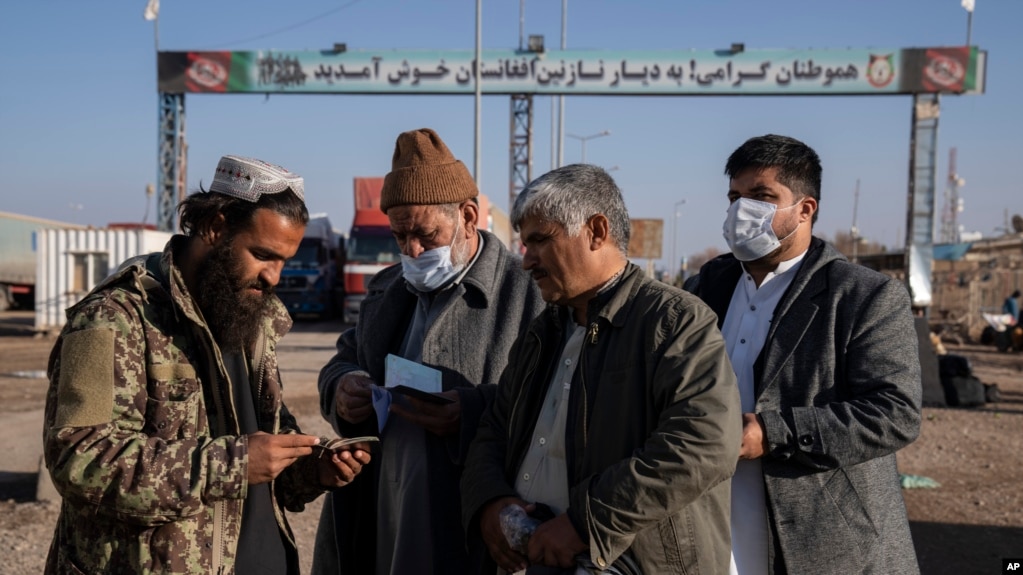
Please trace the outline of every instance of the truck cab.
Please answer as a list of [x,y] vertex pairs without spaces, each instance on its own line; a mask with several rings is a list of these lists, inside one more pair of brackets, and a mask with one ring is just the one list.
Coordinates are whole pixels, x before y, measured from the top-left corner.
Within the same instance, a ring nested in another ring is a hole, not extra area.
[[344,271],[345,293],[343,315],[345,323],[354,324],[358,317],[359,307],[366,294],[366,285],[376,273],[400,261],[400,248],[392,236],[388,218],[379,210],[361,210],[356,212],[355,219],[348,238]]
[[339,278],[338,272],[343,240],[333,229],[327,215],[316,215],[311,217],[296,254],[285,263],[280,279],[275,291],[292,316],[313,316],[321,318],[327,318],[335,316],[339,310],[343,293],[343,285]]

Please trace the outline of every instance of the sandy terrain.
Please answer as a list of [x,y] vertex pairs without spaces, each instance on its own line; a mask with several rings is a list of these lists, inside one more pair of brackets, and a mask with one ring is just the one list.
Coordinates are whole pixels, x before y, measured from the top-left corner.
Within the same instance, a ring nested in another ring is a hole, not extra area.
[[[968,355],[980,380],[1000,385],[1002,401],[980,409],[926,408],[920,439],[898,454],[901,472],[928,477],[940,483],[938,488],[904,490],[917,553],[924,574],[998,573],[1001,557],[1023,557],[1023,354],[1000,354],[992,348],[976,346],[950,347],[950,352]],[[31,323],[31,313],[17,312],[0,314],[0,454],[0,540],[0,573],[17,575],[41,573],[58,509],[56,502],[34,502],[41,450],[42,411],[47,383],[42,375],[53,339],[33,337],[27,328]],[[300,322],[279,348],[287,404],[307,432],[321,434],[330,433],[317,411],[315,378],[320,367],[329,359],[340,324]],[[309,572],[312,545],[320,509],[319,500],[304,513],[289,516],[300,543],[303,572]]]

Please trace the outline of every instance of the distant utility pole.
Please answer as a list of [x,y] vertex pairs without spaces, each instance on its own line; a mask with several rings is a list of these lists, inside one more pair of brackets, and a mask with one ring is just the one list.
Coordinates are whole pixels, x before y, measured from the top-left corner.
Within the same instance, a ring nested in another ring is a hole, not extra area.
[[[565,112],[565,96],[562,94],[558,96],[558,117],[557,140],[557,167],[564,166],[564,134]],[[562,51],[566,51],[567,41],[567,4],[568,0],[562,0],[561,42],[560,47]]]
[[474,93],[475,109],[474,152],[474,178],[478,189],[482,188],[481,166],[482,162],[481,155],[481,97],[482,91],[481,76],[482,61],[481,57],[482,47],[482,0],[477,0],[476,5],[475,38],[475,59],[476,63],[474,73],[475,89]]
[[580,163],[586,164],[586,141],[597,138],[612,135],[609,130],[601,131],[603,132],[585,136],[581,136],[573,134],[564,134],[568,137],[579,140],[581,144],[581,158]]
[[682,271],[679,262],[676,258],[677,234],[677,223],[679,215],[679,209],[681,206],[686,204],[686,199],[682,199],[674,203],[674,207],[672,225],[672,243],[670,252],[671,254],[671,262],[668,268],[669,274],[672,274],[670,279],[674,283],[676,275],[675,270],[678,269],[678,274],[680,277]]
[[941,242],[946,243],[958,243],[961,237],[958,220],[958,214],[963,210],[963,204],[960,194],[960,189],[966,181],[957,174],[957,148],[951,147],[949,155],[949,165],[945,198],[946,203],[942,219]]
[[860,179],[857,177],[854,195],[854,204],[852,222],[850,233],[852,244],[852,263],[858,263],[858,255],[859,235],[857,225],[858,201],[860,189]]

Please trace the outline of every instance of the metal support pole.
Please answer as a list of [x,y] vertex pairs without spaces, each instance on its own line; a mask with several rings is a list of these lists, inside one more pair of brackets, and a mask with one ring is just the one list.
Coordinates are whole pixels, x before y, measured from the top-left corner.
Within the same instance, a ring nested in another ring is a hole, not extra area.
[[971,44],[972,26],[972,21],[973,9],[969,10],[968,11],[967,33],[966,40],[966,45],[968,48]]
[[176,230],[176,208],[179,201],[184,198],[187,167],[187,150],[185,140],[185,107],[184,94],[159,93],[158,143],[157,204],[157,229],[172,232]]
[[672,283],[674,283],[676,277],[681,274],[681,267],[676,256],[677,238],[677,221],[679,214],[679,207],[685,204],[687,200],[683,199],[674,203],[673,211],[672,232],[671,263],[668,269]]
[[[516,94],[511,96],[511,116],[510,120],[511,144],[510,172],[512,176],[510,180],[508,213],[509,217],[517,195],[532,179],[533,151],[532,145],[533,123],[533,96],[529,94]],[[509,247],[514,253],[518,253],[519,247],[519,238],[515,230],[510,230]]]
[[557,97],[551,95],[550,102],[551,109],[550,164],[550,169],[552,170],[558,167],[557,151],[558,147],[557,132]]
[[521,52],[524,48],[524,37],[525,15],[525,0],[520,0],[520,5],[519,9],[520,13],[519,22],[519,41],[518,48]]
[[850,233],[852,243],[851,252],[852,250],[852,255],[851,259],[852,263],[859,263],[858,260],[859,233],[857,225],[858,201],[860,190],[860,179],[857,177],[854,195],[854,202],[852,222]]
[[476,5],[476,33],[475,56],[476,63],[475,68],[475,134],[474,157],[474,177],[478,189],[482,189],[481,166],[481,72],[482,64],[481,47],[482,37],[481,26],[482,0],[477,0]]
[[565,134],[566,136],[580,141],[581,145],[581,156],[580,163],[586,164],[586,141],[591,139],[608,136],[612,133],[608,130],[601,131],[603,132],[585,136],[581,136],[573,134]]
[[932,288],[931,281],[933,258],[933,234],[935,206],[937,133],[940,105],[939,94],[914,94],[913,106],[907,218],[906,249],[906,278],[914,307],[923,309],[925,317],[932,300]]
[[[557,153],[557,167],[564,166],[564,144],[565,104],[565,99],[564,95],[558,95],[558,106],[559,112],[558,116]],[[567,0],[562,0],[561,50],[565,52],[567,43]]]

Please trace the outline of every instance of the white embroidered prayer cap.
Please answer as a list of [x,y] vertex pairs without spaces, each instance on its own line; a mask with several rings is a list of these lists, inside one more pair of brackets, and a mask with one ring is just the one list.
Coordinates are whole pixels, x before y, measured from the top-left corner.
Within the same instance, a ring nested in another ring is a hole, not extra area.
[[304,202],[304,179],[282,167],[256,159],[229,155],[220,158],[213,181],[208,190],[256,203],[263,194],[274,194],[290,189]]

